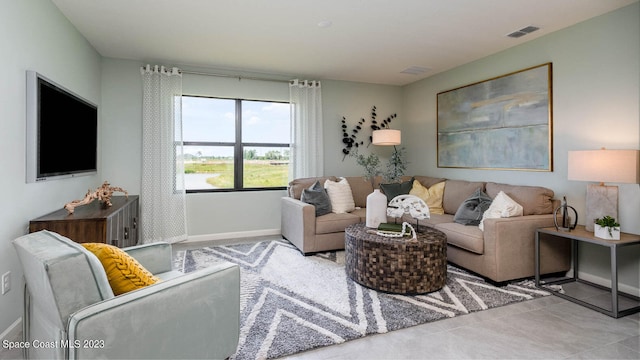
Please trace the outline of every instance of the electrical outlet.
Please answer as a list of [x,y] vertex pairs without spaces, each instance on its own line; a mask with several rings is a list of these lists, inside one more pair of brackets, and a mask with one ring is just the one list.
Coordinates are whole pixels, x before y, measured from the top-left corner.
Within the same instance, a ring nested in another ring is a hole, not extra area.
[[9,291],[11,287],[11,276],[10,278],[11,272],[6,272],[6,273],[2,275],[2,295],[6,294]]

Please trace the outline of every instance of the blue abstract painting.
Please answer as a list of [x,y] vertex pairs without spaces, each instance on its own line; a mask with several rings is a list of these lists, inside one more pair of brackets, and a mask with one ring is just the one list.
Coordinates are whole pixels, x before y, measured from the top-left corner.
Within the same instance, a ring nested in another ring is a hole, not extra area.
[[531,68],[455,89],[442,92],[437,95],[437,117],[438,167],[544,171],[552,171],[552,109],[551,62]]

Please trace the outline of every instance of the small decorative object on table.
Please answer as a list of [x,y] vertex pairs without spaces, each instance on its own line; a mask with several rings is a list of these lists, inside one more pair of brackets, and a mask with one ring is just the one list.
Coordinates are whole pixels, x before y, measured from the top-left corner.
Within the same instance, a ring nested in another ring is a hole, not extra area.
[[604,239],[611,240],[620,240],[620,224],[616,222],[615,218],[607,215],[601,218],[595,219],[594,224],[594,236]]
[[377,235],[385,237],[397,237],[412,236],[411,240],[417,240],[416,230],[414,229],[412,225],[406,222],[401,223],[403,224],[395,224],[383,223],[379,224],[377,231],[372,231]]
[[[576,228],[578,219],[578,215],[576,210],[571,206],[567,205],[566,195],[562,201],[561,206],[555,209],[554,214],[554,223],[557,230],[564,231],[570,231]],[[558,223],[558,211],[561,211],[561,216],[562,222],[560,226]],[[569,210],[573,211],[573,215],[574,219],[572,224],[571,220],[572,220],[570,213],[569,215]]]
[[398,195],[391,200],[387,208],[387,215],[396,218],[402,217],[406,213],[410,214],[416,221],[416,226],[418,226],[418,220],[430,219],[430,212],[426,203],[420,198],[414,195]]
[[379,224],[387,221],[387,198],[379,189],[375,189],[373,193],[372,193],[367,196],[366,209],[366,226],[372,228],[377,228]]
[[66,209],[69,214],[73,214],[75,208],[79,206],[88,204],[92,202],[96,199],[100,200],[105,208],[112,206],[111,197],[115,191],[122,192],[128,197],[127,191],[119,187],[114,187],[110,186],[109,182],[105,181],[102,185],[94,191],[89,190],[83,199],[79,200],[75,200],[64,205],[64,209]]

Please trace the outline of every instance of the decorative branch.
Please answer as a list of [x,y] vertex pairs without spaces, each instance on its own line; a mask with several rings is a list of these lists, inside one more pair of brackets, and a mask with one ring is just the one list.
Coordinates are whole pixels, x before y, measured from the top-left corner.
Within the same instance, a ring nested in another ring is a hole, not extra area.
[[363,118],[359,121],[357,125],[351,130],[350,136],[347,130],[346,119],[343,115],[342,120],[342,130],[343,134],[342,143],[344,144],[343,153],[343,162],[346,157],[351,152],[353,147],[357,147],[363,144],[363,141],[357,142],[357,135],[362,129],[365,119]]
[[103,202],[106,207],[112,207],[111,198],[112,194],[116,191],[124,193],[128,197],[127,191],[119,187],[111,187],[107,180],[102,185],[94,191],[89,190],[83,199],[79,200],[75,200],[64,205],[64,207],[68,212],[69,214],[73,214],[76,207],[88,204],[92,202],[97,199]]
[[[357,148],[362,145],[364,145],[364,141],[358,141],[358,136],[364,129],[365,119],[361,118],[359,122],[349,132],[346,117],[343,116],[341,121],[343,150],[342,148],[343,160],[353,152],[353,148]],[[377,109],[375,105],[371,108],[371,123],[370,127],[372,131],[383,129],[389,129],[391,121],[397,117],[395,113],[389,116],[379,124],[377,120]],[[367,147],[372,144],[372,133],[369,137],[369,143]]]

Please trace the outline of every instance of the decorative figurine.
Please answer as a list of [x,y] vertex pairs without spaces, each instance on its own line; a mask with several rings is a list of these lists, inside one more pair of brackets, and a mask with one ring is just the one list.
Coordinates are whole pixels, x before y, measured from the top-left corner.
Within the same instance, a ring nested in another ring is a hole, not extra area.
[[[571,206],[567,204],[566,196],[564,196],[562,201],[561,206],[555,209],[554,214],[554,223],[557,230],[564,231],[570,231],[576,228],[578,217],[577,211]],[[558,224],[558,211],[562,210],[562,223],[560,227]],[[572,219],[568,212],[569,208],[572,210],[575,217],[574,221],[571,224]]]
[[64,207],[68,212],[69,214],[73,214],[76,207],[88,204],[92,202],[96,199],[100,200],[103,204],[104,207],[112,207],[111,198],[112,194],[116,191],[124,193],[128,197],[127,191],[119,187],[111,187],[108,181],[105,181],[102,186],[98,188],[93,192],[89,189],[83,200],[75,200],[64,205]]

